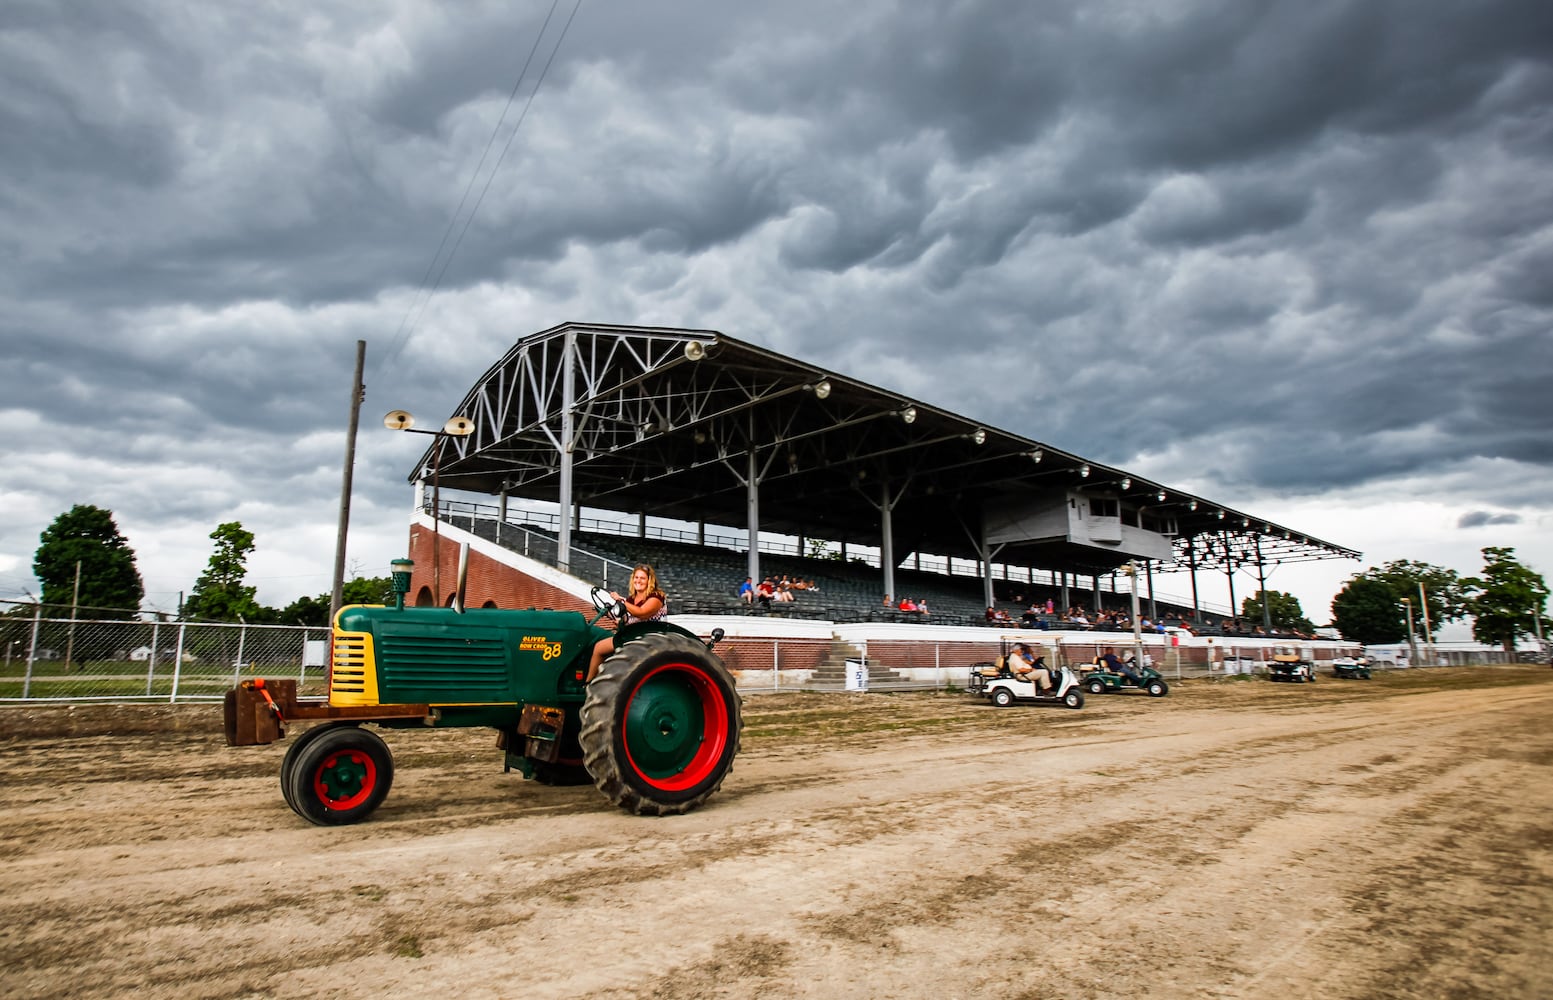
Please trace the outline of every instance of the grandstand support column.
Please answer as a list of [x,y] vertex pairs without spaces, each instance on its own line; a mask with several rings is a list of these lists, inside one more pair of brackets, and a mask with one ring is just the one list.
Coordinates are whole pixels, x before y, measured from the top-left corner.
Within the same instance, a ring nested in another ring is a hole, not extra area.
[[1231,622],[1238,621],[1238,611],[1236,606],[1233,579],[1234,566],[1233,553],[1227,532],[1222,532],[1221,537],[1224,544],[1226,573],[1228,586],[1230,613]]
[[898,601],[900,597],[895,588],[894,571],[896,562],[893,549],[893,529],[892,516],[893,508],[904,497],[904,489],[892,498],[888,484],[882,484],[880,498],[877,508],[880,512],[881,542],[881,563],[883,571],[883,593]]
[[1149,595],[1149,606],[1151,619],[1157,623],[1159,619],[1152,578],[1152,560],[1145,560],[1145,577]]
[[1198,589],[1195,537],[1189,539],[1188,559],[1193,605],[1193,617],[1196,622],[1201,622],[1201,613]]
[[559,510],[557,566],[568,573],[572,534],[573,479],[572,455],[575,444],[574,413],[574,378],[576,363],[576,331],[568,330],[565,335],[561,369],[562,409],[562,421],[559,454]]
[[900,596],[895,589],[894,572],[895,562],[893,548],[892,501],[888,484],[881,484],[881,498],[879,502],[881,534],[881,562],[883,570],[883,592],[898,603]]
[[1264,629],[1271,634],[1272,628],[1270,609],[1270,602],[1267,595],[1266,584],[1265,565],[1260,544],[1260,535],[1257,535],[1254,540],[1260,590],[1259,597],[1262,607]]
[[984,519],[980,537],[977,544],[978,558],[981,564],[984,589],[984,605],[992,608],[995,604],[992,564],[992,552],[986,536],[986,528]]
[[747,574],[756,585],[762,580],[759,555],[759,477],[755,450],[752,446],[747,453],[747,472],[745,478],[747,497],[748,553],[747,560]]

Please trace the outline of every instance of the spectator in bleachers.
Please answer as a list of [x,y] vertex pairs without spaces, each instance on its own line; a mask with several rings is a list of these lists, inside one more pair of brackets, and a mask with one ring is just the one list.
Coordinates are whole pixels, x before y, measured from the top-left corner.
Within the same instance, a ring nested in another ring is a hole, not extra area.
[[789,580],[785,576],[777,585],[774,595],[774,600],[783,603],[789,603],[794,601],[795,597]]
[[897,609],[903,612],[914,612],[918,610],[916,604],[908,597],[903,597],[898,604]]
[[[654,569],[650,565],[640,564],[633,570],[629,594],[624,595],[611,591],[611,599],[625,603],[625,618],[615,624],[617,628],[637,622],[660,619],[667,614],[666,595],[659,587]],[[601,665],[615,650],[614,638],[610,636],[599,640],[595,645],[586,679],[591,682],[597,674]]]
[[755,589],[751,577],[746,577],[738,590],[738,597],[748,604],[753,604],[755,597]]
[[757,601],[761,604],[764,609],[769,610],[775,593],[775,587],[771,579],[767,577],[757,586],[755,596]]
[[926,617],[929,613],[928,602],[924,599],[920,599],[915,602],[917,612]]

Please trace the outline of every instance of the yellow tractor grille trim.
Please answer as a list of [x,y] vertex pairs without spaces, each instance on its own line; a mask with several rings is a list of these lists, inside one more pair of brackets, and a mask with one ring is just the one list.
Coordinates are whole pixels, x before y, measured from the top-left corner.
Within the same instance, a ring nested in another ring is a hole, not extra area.
[[363,632],[347,632],[335,631],[333,638],[333,651],[329,703],[336,706],[379,705],[375,649],[372,634]]

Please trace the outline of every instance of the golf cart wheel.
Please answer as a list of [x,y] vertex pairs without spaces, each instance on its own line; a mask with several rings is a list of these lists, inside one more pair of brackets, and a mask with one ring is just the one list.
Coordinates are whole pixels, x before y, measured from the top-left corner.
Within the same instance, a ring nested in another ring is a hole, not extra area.
[[1063,697],[1063,703],[1067,708],[1074,709],[1079,709],[1083,707],[1085,699],[1083,693],[1076,688],[1072,688]]
[[1167,683],[1161,679],[1156,678],[1148,683],[1146,687],[1147,693],[1153,697],[1162,697],[1168,694],[1169,688]]
[[738,751],[742,725],[741,702],[732,677],[719,658],[694,638],[671,633],[652,633],[626,643],[603,663],[583,703],[580,740],[584,764],[595,786],[611,802],[632,813],[644,815],[682,814],[699,806],[721,786]]
[[992,697],[993,704],[999,707],[1010,707],[1015,703],[1016,698],[1012,691],[1005,687],[1000,687],[993,692]]
[[289,803],[298,814],[316,825],[346,825],[362,821],[379,806],[390,790],[394,771],[392,756],[386,744],[380,737],[355,725],[328,726],[300,748],[289,772]]
[[1102,680],[1095,678],[1087,682],[1087,688],[1090,693],[1096,695],[1100,695],[1106,692],[1106,686]]

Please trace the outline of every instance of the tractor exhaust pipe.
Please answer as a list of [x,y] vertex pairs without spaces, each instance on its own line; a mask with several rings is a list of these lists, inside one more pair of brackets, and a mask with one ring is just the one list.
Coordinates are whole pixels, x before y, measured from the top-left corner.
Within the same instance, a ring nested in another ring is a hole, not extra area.
[[465,598],[467,581],[469,546],[467,542],[460,545],[457,572],[456,587],[453,604],[454,611],[461,614],[465,612]]

